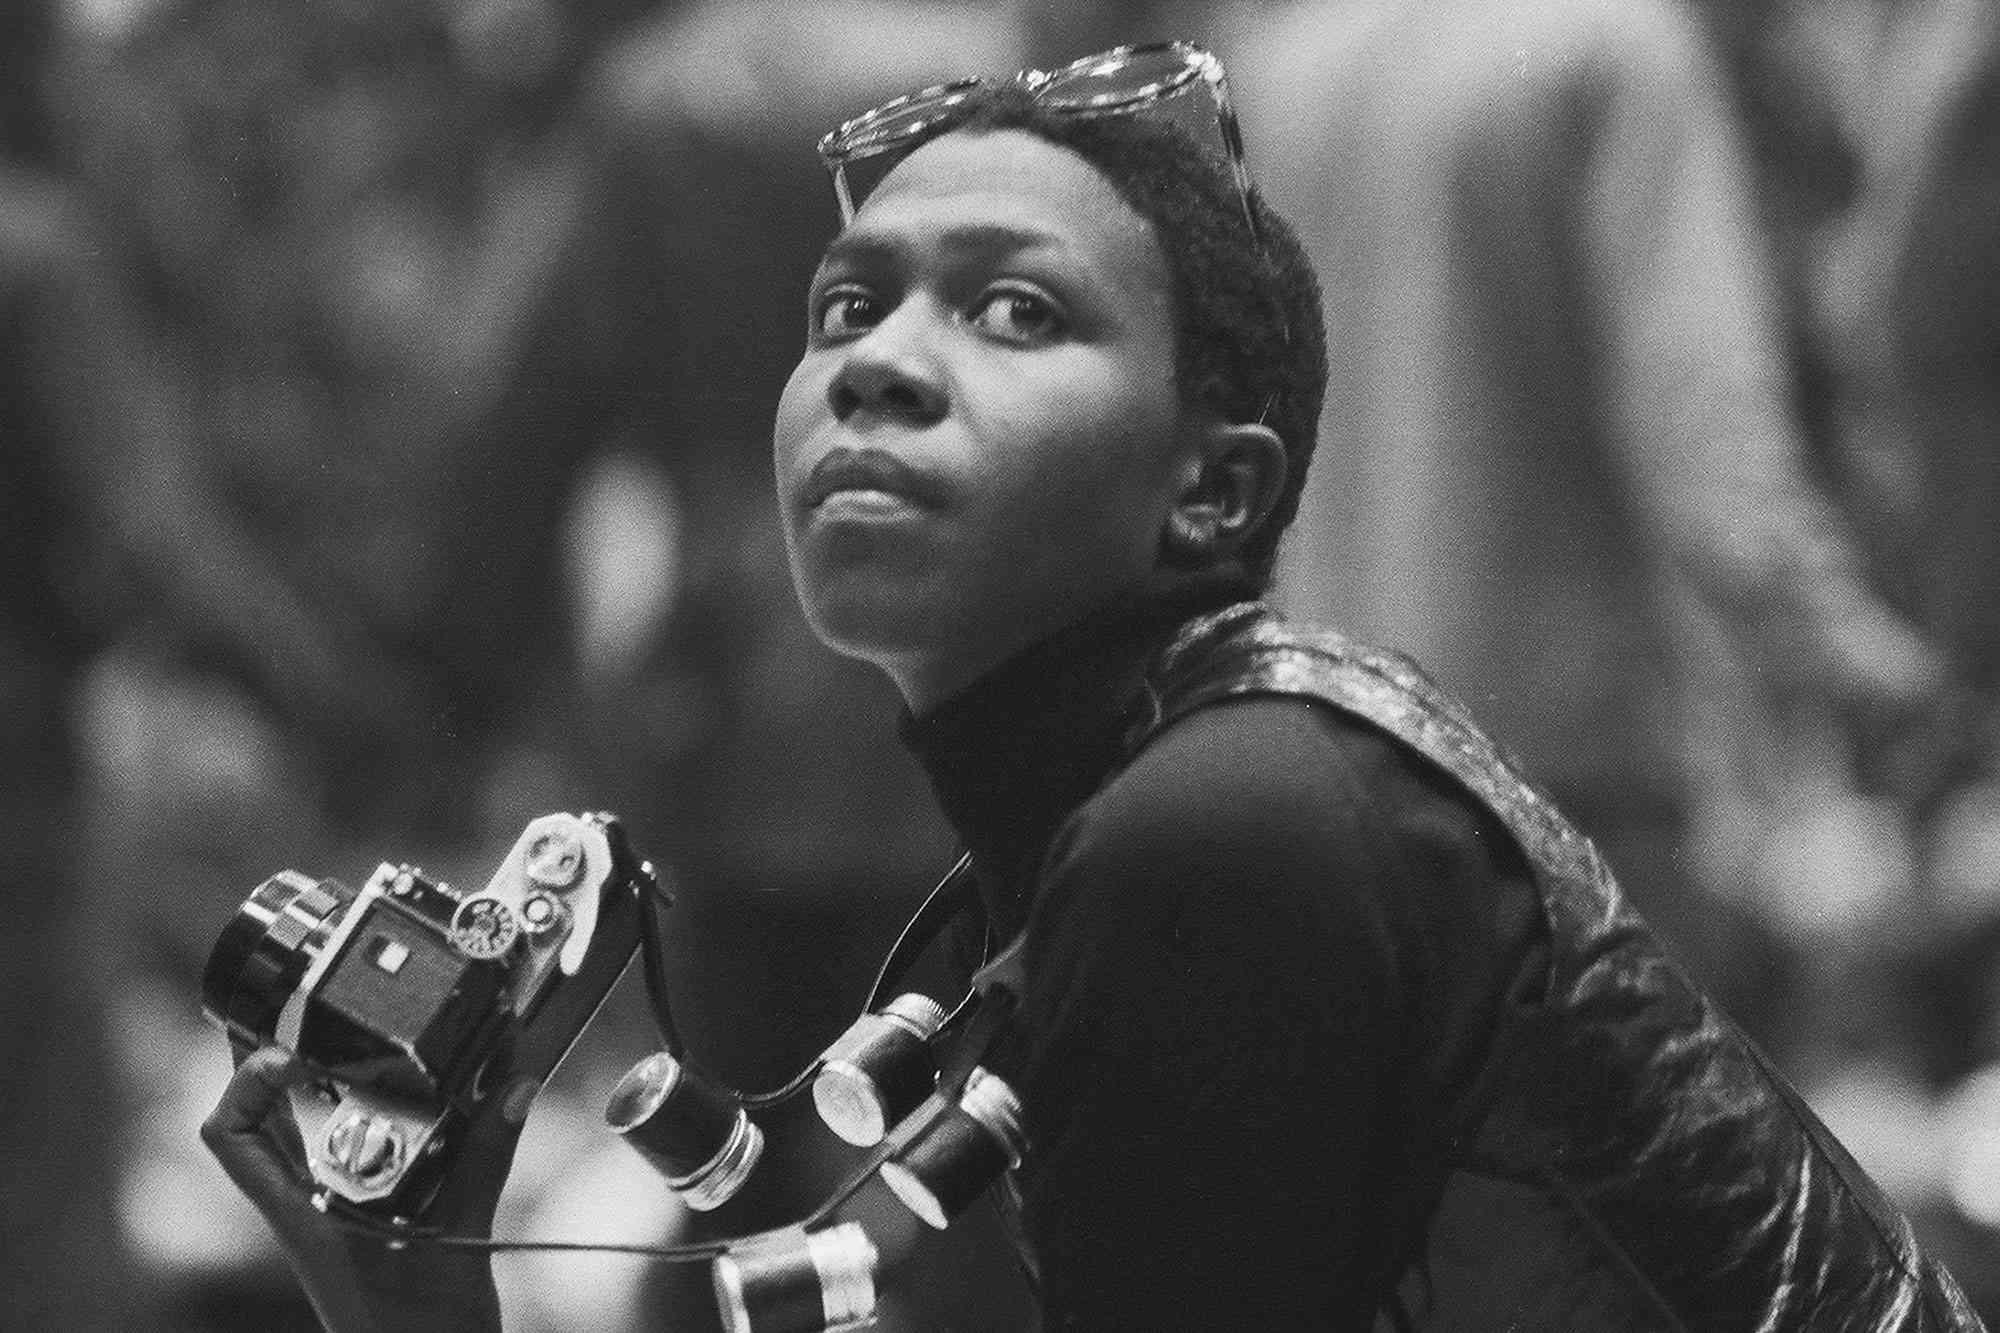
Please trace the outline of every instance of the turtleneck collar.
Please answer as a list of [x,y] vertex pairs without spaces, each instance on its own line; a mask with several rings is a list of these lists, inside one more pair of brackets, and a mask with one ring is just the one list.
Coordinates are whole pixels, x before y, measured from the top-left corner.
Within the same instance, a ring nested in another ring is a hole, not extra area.
[[1257,593],[1241,574],[1176,577],[1170,585],[1123,596],[1083,619],[1033,644],[920,717],[904,714],[899,733],[926,772],[944,814],[974,858],[990,921],[1003,938],[1017,931],[1025,917],[1032,876],[1051,836],[1068,814],[1095,792],[1124,757],[1131,729],[1150,720],[1151,701],[1144,687],[1147,666],[1182,622]]

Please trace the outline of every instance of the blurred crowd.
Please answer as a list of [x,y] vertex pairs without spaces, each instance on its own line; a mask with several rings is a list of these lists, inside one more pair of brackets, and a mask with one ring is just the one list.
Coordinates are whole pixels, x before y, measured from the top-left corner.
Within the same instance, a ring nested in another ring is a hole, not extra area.
[[[1318,459],[1277,590],[1287,607],[1414,653],[1493,727],[1606,850],[1632,895],[1902,1204],[1987,1313],[2000,1319],[2000,110],[2000,11],[1983,0],[1329,0],[1062,4],[1011,0],[23,0],[0,26],[0,777],[8,1093],[0,1102],[0,1310],[26,1327],[212,1330],[312,1328],[260,1227],[195,1139],[230,1064],[196,997],[206,950],[245,893],[282,866],[357,882],[385,858],[480,883],[528,819],[551,810],[615,809],[678,895],[668,949],[682,1030],[708,1065],[745,1087],[776,1084],[846,1026],[892,933],[953,850],[895,733],[892,691],[814,644],[794,608],[768,492],[769,416],[802,334],[800,293],[837,216],[810,144],[830,125],[912,86],[1173,35],[1204,41],[1229,65],[1255,175],[1303,235],[1325,283],[1334,368]],[[597,1122],[606,1085],[653,1043],[641,1002],[622,990],[537,1112],[500,1224],[515,1234],[661,1240],[700,1228]],[[705,1300],[706,1279],[620,1257],[501,1259],[510,1329],[664,1328]],[[1018,1328],[1021,1293],[980,1218],[945,1237],[891,1319],[910,1328]],[[802,1204],[835,1165],[777,1143]]]

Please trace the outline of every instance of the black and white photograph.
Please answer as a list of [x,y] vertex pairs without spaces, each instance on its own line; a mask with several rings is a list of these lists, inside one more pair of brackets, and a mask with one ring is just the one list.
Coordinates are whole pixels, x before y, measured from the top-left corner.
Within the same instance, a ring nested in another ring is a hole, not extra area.
[[0,15],[0,853],[1,862],[0,1328],[52,1333],[1237,1333],[1977,1333],[2000,1324],[2000,5],[1964,0],[10,0]]

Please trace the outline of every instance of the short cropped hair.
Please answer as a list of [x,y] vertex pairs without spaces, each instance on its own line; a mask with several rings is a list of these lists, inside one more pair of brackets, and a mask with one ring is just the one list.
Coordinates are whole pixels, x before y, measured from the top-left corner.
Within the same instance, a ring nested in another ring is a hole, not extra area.
[[1079,116],[1047,110],[1022,90],[1010,86],[991,89],[955,132],[1018,129],[1075,152],[1106,178],[1133,209],[1151,223],[1168,267],[1175,314],[1176,381],[1183,401],[1237,423],[1262,422],[1282,439],[1288,463],[1287,480],[1269,516],[1242,549],[1242,561],[1260,586],[1268,583],[1280,537],[1293,520],[1315,447],[1327,376],[1325,336],[1318,279],[1292,228],[1274,211],[1253,195],[1258,232],[1252,235],[1228,161],[1171,122],[1129,115]]

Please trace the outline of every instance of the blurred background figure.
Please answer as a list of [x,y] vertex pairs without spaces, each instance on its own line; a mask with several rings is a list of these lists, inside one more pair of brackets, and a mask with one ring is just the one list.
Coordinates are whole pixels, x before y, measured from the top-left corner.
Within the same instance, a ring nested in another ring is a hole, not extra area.
[[[1604,845],[1630,889],[1917,1213],[1969,1287],[2000,1270],[2000,1020],[2000,462],[2000,267],[2000,36],[1986,0],[1338,0],[1053,4],[1035,0],[46,0],[0,22],[0,298],[6,312],[0,460],[0,725],[8,766],[9,1013],[53,1016],[10,1029],[7,1174],[6,1305],[49,1327],[308,1328],[311,1318],[193,1132],[228,1068],[224,1042],[196,1018],[199,964],[242,895],[281,865],[356,880],[386,857],[482,881],[527,819],[552,809],[614,808],[679,893],[668,947],[681,1027],[705,1062],[744,1087],[777,1083],[845,1027],[888,938],[951,855],[880,679],[817,648],[794,607],[769,495],[769,417],[803,331],[801,292],[836,219],[811,142],[836,122],[917,85],[1171,35],[1208,42],[1230,65],[1255,175],[1316,251],[1335,354],[1321,453],[1284,572],[1289,606],[1414,653],[1482,714]],[[628,987],[537,1110],[500,1226],[513,1234],[654,1238],[764,1225],[813,1201],[842,1166],[810,1124],[774,1135],[767,1193],[692,1219],[599,1123],[604,1087],[653,1041]],[[501,1260],[510,1328],[702,1326],[707,1274],[608,1257]],[[1001,1331],[1021,1326],[1019,1283],[985,1216],[948,1232],[886,1326]]]
[[575,798],[564,731],[570,659],[560,536],[571,484],[599,438],[520,386],[537,373],[587,401],[596,364],[549,354],[539,322],[584,216],[592,168],[558,114],[577,72],[564,24],[528,8],[162,2],[63,6],[48,85],[53,133],[90,216],[93,251],[110,275],[100,299],[51,335],[67,449],[90,494],[107,554],[92,605],[116,627],[76,690],[89,764],[88,909],[134,1119],[107,1140],[121,1167],[120,1231],[148,1268],[164,1319],[177,1327],[311,1325],[257,1225],[187,1139],[228,1059],[189,1001],[207,945],[247,888],[287,863],[356,880],[382,858],[411,859],[455,880],[477,875],[529,813]]
[[1936,647],[1950,673],[1943,706],[1918,719],[1849,716],[1843,736],[1862,786],[1897,815],[1913,884],[1895,928],[1858,947],[1899,1029],[1894,1063],[1938,1099],[1904,1118],[1904,1137],[1930,1145],[1921,1186],[1937,1218],[1985,1231],[1975,1272],[1999,1271],[1991,1232],[2000,1219],[2000,841],[2000,452],[2000,245],[2000,13],[1984,3],[1824,0],[1759,6],[1721,19],[1741,35],[1743,85],[1768,91],[1747,99],[1776,160],[1828,163],[1822,171],[1759,170],[1766,210],[1796,291],[1803,412],[1828,486],[1850,516],[1876,584]]
[[76,576],[92,564],[94,512],[69,469],[47,364],[49,328],[70,308],[90,302],[99,282],[71,188],[58,176],[40,100],[52,16],[44,6],[22,5],[0,17],[0,752],[8,756],[0,768],[0,902],[8,916],[0,941],[0,1059],[8,1088],[0,1100],[0,1175],[7,1203],[0,1224],[0,1310],[23,1327],[145,1329],[135,1267],[114,1223],[114,1164],[103,1152],[107,1126],[119,1124],[123,1091],[107,1053],[111,1039],[78,906],[85,885],[75,853],[90,831],[79,810],[80,764],[66,704],[71,686],[93,651],[97,634]]
[[[387,856],[460,882],[484,876],[527,818],[552,808],[613,807],[673,879],[681,904],[669,944],[685,1032],[717,1072],[750,1088],[777,1083],[847,1025],[885,941],[950,855],[918,774],[893,738],[894,701],[879,681],[811,645],[793,605],[769,500],[769,411],[795,352],[801,291],[835,219],[809,143],[824,124],[969,59],[1019,65],[1019,16],[1003,8],[878,4],[781,24],[772,6],[492,2],[340,5],[140,0],[60,6],[46,57],[48,117],[106,277],[92,304],[43,332],[67,463],[97,516],[103,552],[84,600],[110,629],[87,670],[66,666],[88,761],[84,904],[133,1120],[113,1137],[120,1224],[173,1328],[311,1326],[261,1233],[192,1136],[228,1060],[194,1005],[201,958],[245,891],[282,864],[356,880]],[[603,1087],[651,1041],[629,993],[543,1104],[507,1222],[543,1234],[662,1237],[688,1224],[647,1169],[598,1126]],[[614,1261],[518,1261],[500,1270],[520,1326],[614,1328],[708,1301],[706,1274]],[[816,1136],[777,1137],[768,1176],[792,1187],[713,1223],[750,1226],[800,1208],[838,1169]]]

